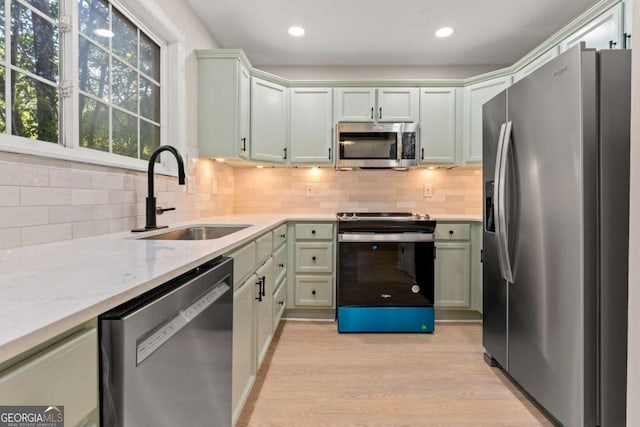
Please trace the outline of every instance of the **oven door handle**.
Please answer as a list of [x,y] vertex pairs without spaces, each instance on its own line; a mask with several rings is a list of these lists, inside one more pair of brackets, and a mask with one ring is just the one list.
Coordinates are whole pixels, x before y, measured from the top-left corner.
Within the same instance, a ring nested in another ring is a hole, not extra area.
[[433,234],[427,233],[374,233],[352,232],[343,232],[338,234],[338,241],[341,242],[414,242],[433,242],[434,240]]

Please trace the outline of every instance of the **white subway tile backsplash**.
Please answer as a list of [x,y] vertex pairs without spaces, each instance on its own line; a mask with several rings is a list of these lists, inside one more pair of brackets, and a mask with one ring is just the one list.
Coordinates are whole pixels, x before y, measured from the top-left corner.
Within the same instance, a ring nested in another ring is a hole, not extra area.
[[125,176],[117,174],[94,174],[93,179],[93,189],[105,189],[124,190],[124,186]]
[[8,228],[6,229],[0,229],[0,250],[13,248],[21,246],[21,233],[20,228]]
[[0,207],[0,228],[22,227],[36,225],[48,224],[48,207]]
[[48,186],[48,169],[41,167],[27,166],[20,164],[3,164],[0,171],[0,185],[15,186]]
[[74,239],[93,236],[105,234],[109,233],[109,220],[105,219],[100,220],[72,223],[72,238]]
[[70,223],[74,222],[87,221],[92,219],[92,205],[78,205],[74,206],[53,206],[49,207],[49,224],[64,223]]
[[21,228],[22,246],[27,246],[66,240],[70,240],[72,237],[72,224],[53,224],[51,225],[47,225]]
[[104,204],[108,203],[109,194],[107,190],[99,190],[77,189],[72,189],[72,205],[85,205]]
[[21,187],[20,192],[20,202],[21,206],[44,206],[69,205],[72,201],[72,189],[64,189],[45,187]]
[[20,187],[16,187],[0,186],[0,206],[20,206]]

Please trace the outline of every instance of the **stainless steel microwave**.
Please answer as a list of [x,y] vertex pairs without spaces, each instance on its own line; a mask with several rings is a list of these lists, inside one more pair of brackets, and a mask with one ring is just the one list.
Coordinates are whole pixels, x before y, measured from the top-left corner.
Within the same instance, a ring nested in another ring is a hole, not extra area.
[[405,168],[418,165],[417,154],[417,123],[339,123],[337,128],[338,154],[336,167],[340,169],[359,168]]

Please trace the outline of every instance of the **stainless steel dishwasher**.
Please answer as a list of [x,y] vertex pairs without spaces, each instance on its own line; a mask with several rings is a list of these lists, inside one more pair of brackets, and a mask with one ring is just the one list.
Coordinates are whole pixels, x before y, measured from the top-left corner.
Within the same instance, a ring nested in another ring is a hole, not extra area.
[[101,384],[101,425],[105,427],[194,426],[229,427],[231,420],[233,291],[233,259],[224,257],[219,257],[104,314],[99,317]]

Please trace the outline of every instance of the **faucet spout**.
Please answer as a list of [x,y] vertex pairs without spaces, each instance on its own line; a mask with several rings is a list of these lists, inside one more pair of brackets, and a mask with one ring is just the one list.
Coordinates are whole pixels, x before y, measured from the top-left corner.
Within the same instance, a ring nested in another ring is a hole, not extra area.
[[157,157],[164,151],[168,151],[172,153],[177,160],[178,168],[178,181],[179,185],[185,185],[185,180],[184,163],[181,155],[175,147],[168,145],[164,145],[156,148],[151,154],[149,158],[148,173],[148,195],[146,199],[146,224],[144,228],[131,230],[134,232],[138,232],[152,230],[154,229],[167,228],[167,226],[157,226],[156,221],[156,199],[154,196],[154,169]]

